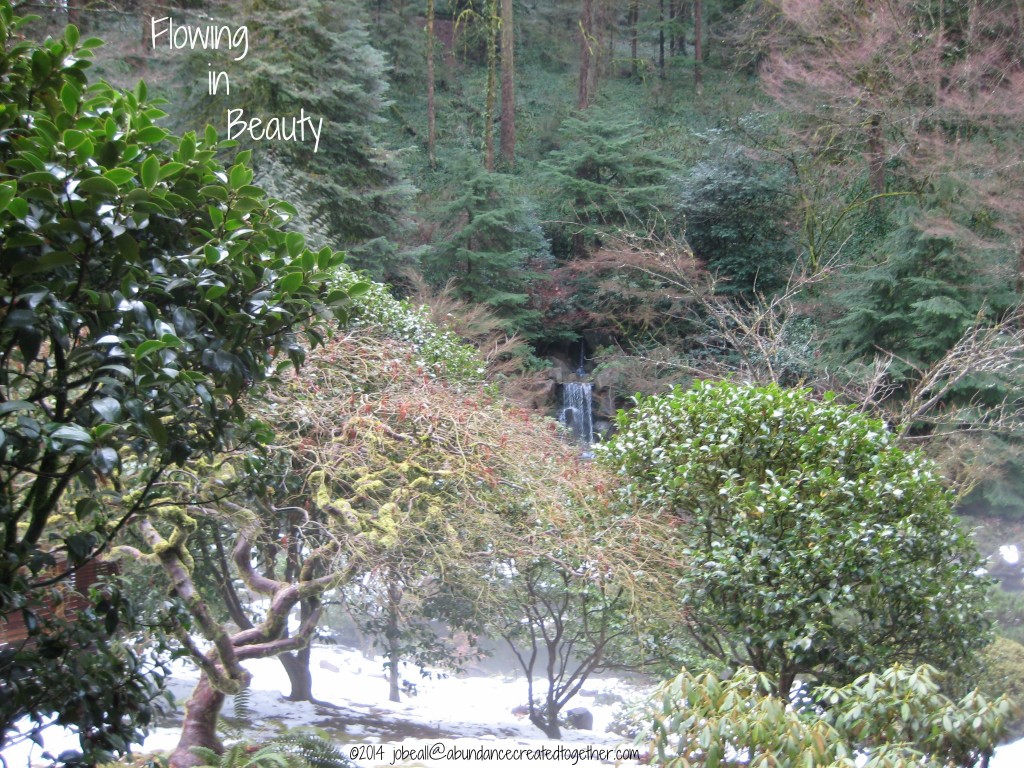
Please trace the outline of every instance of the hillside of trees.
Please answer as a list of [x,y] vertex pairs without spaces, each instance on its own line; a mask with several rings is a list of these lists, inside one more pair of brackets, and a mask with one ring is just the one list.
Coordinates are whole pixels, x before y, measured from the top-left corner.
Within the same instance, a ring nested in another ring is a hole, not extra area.
[[[97,53],[96,73],[127,88],[139,77],[173,105],[162,124],[179,133],[213,124],[225,138],[229,108],[266,119],[302,110],[325,121],[319,144],[237,136],[252,151],[255,181],[300,210],[296,225],[313,245],[345,249],[347,264],[389,284],[399,298],[441,296],[493,314],[497,329],[525,340],[513,371],[533,374],[557,355],[575,363],[582,343],[587,373],[598,372],[617,403],[697,378],[730,376],[834,390],[915,434],[968,493],[965,510],[1015,519],[1024,514],[1012,364],[989,360],[966,339],[1001,325],[1011,347],[1024,258],[1020,205],[1021,9],[1017,3],[895,2],[853,10],[844,3],[608,2],[352,2],[335,3],[125,4],[68,12],[84,26],[106,33],[111,42]],[[172,48],[166,32],[153,47],[153,17],[175,24],[247,26],[247,50]],[[215,95],[209,95],[209,74],[219,70],[228,78]]]
[[[128,0],[0,3],[0,630],[24,635],[0,644],[0,721],[5,739],[53,720],[79,728],[82,749],[53,763],[85,766],[124,755],[152,722],[171,654],[193,659],[201,671],[170,766],[205,765],[225,750],[217,719],[225,699],[249,686],[245,659],[280,657],[297,700],[313,700],[308,651],[330,603],[344,604],[386,657],[392,700],[400,698],[399,664],[459,667],[451,637],[492,637],[512,648],[530,681],[529,722],[558,739],[567,703],[600,668],[638,669],[667,681],[648,723],[651,751],[663,765],[733,765],[771,754],[782,765],[848,765],[864,749],[882,765],[980,765],[1024,720],[1005,694],[1024,689],[1024,583],[987,556],[1024,538],[1024,4],[1019,0],[333,0]],[[595,446],[579,447],[555,421],[567,382],[593,386]],[[100,560],[118,573],[72,600],[75,573]],[[800,691],[805,709],[778,707]]]

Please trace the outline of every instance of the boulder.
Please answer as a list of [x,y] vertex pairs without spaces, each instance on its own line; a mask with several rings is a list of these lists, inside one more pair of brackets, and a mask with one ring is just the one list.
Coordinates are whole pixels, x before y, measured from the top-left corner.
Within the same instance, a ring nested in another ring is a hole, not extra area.
[[584,707],[579,707],[568,710],[566,713],[568,727],[578,730],[593,730],[593,715],[590,710]]

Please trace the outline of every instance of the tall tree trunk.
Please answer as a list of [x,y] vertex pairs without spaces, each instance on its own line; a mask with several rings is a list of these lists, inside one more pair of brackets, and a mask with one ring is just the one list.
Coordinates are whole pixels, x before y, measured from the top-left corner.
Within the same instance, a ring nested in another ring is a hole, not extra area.
[[676,30],[677,12],[675,0],[669,0],[668,18],[671,25],[669,33],[669,54],[670,58],[675,56],[677,51],[677,35]]
[[945,25],[944,0],[939,1],[937,29],[935,35],[936,41],[934,99],[934,105],[936,109],[941,109],[942,103],[942,84],[944,73],[943,69]]
[[599,88],[599,82],[605,75],[607,69],[614,60],[614,25],[610,20],[611,11],[609,6],[614,0],[596,0],[594,19],[594,36],[597,41],[597,49],[598,53],[592,69],[593,73],[591,85],[591,94],[595,94]]
[[493,172],[495,167],[493,127],[497,85],[497,0],[489,0],[487,7],[487,19],[488,73],[485,112],[485,167],[488,172]]
[[659,77],[663,79],[665,76],[665,32],[664,28],[665,20],[665,13],[664,0],[659,0],[659,57],[658,61],[659,71]]
[[578,90],[578,109],[583,110],[589,106],[590,100],[590,82],[592,65],[591,42],[593,22],[593,0],[582,0],[581,16],[579,21],[580,45],[580,66]]
[[435,66],[434,57],[435,35],[434,27],[435,17],[435,0],[428,0],[427,7],[426,32],[427,36],[427,109],[428,131],[428,159],[432,168],[436,165],[436,116],[435,93]]
[[686,0],[679,0],[677,11],[676,22],[678,33],[676,46],[677,54],[685,56],[686,52],[686,29],[690,19],[690,6]]
[[501,0],[501,118],[500,137],[502,162],[507,169],[513,168],[515,163],[516,128],[515,121],[514,64],[513,0]]
[[639,8],[639,0],[631,0],[629,8],[630,43],[631,57],[631,77],[635,80],[638,76],[638,30]]
[[699,96],[702,92],[703,38],[703,0],[694,0],[693,10],[694,18],[694,83],[696,92]]
[[217,735],[217,720],[226,695],[213,687],[204,672],[185,707],[185,712],[180,739],[169,760],[169,768],[192,768],[206,763],[191,751],[193,747],[205,747],[220,754],[223,750],[223,745]]

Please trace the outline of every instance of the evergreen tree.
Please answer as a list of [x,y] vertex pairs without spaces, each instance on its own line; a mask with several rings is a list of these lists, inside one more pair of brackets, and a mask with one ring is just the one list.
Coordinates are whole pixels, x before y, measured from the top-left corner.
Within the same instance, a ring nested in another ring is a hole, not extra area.
[[785,180],[748,156],[742,151],[727,151],[719,158],[698,163],[680,180],[678,210],[681,216],[686,238],[694,253],[721,281],[717,290],[729,294],[747,294],[772,291],[783,283],[796,260],[794,244],[786,229],[787,217],[790,213],[791,199],[786,193]]
[[[246,117],[296,116],[303,110],[315,120],[323,118],[321,137],[315,152],[313,141],[260,142],[255,153],[257,180],[271,192],[296,200],[306,236],[313,242],[347,248],[352,265],[374,267],[379,276],[382,266],[379,260],[389,258],[392,250],[376,240],[394,232],[399,209],[413,189],[401,179],[395,155],[383,149],[377,135],[388,105],[385,55],[372,46],[359,0],[330,3],[314,0],[285,3],[278,0],[251,0],[246,10],[252,43],[249,56],[243,62],[224,62],[232,77],[230,95],[216,98],[216,107],[244,108]],[[192,65],[207,67],[208,54],[192,60]]]
[[550,259],[550,250],[537,221],[527,205],[512,191],[509,176],[488,172],[467,159],[460,164],[452,198],[439,211],[439,219],[450,223],[424,255],[422,261],[426,277],[437,286],[454,279],[457,295],[472,302],[485,304],[506,321],[507,328],[531,336],[538,331],[539,313],[529,307],[529,289],[536,276],[530,269],[532,264]]
[[573,254],[582,257],[603,229],[642,224],[656,216],[659,202],[663,198],[671,161],[646,148],[642,128],[636,122],[609,117],[592,108],[585,116],[567,119],[562,130],[562,147],[552,152],[549,159],[542,164],[543,173],[554,192],[555,219],[568,223],[573,239]]
[[[833,324],[829,343],[842,362],[866,363],[885,353],[891,354],[886,373],[895,387],[891,396],[897,404],[922,377],[922,372],[953,349],[967,330],[981,320],[989,323],[1002,317],[1017,301],[1009,275],[1012,259],[1008,251],[977,249],[977,234],[942,215],[938,207],[928,212],[909,206],[889,235],[882,240],[875,262],[853,277],[838,298],[844,308]],[[978,373],[967,370],[937,408],[964,408],[979,429],[965,425],[916,423],[910,426],[913,433],[939,439],[936,444],[946,444],[946,472],[953,476],[974,465],[985,468],[970,470],[978,483],[964,503],[968,510],[997,512],[1002,515],[1020,515],[1024,507],[1024,456],[1019,436],[987,425],[1006,404],[1019,400],[1019,383],[1012,371]]]
[[938,211],[926,212],[911,206],[902,215],[901,222],[882,242],[875,261],[862,272],[851,277],[849,287],[838,299],[845,307],[841,316],[834,322],[831,343],[848,360],[873,358],[879,350],[897,355],[889,372],[902,382],[913,378],[916,370],[936,360],[954,344],[981,313],[995,318],[1015,302],[1009,285],[1001,282],[992,264],[986,262],[969,245],[970,232],[939,216]]

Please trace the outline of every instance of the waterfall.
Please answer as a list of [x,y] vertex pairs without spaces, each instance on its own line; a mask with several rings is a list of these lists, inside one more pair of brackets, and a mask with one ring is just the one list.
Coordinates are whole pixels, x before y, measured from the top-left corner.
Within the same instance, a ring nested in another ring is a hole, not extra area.
[[587,448],[594,443],[592,412],[592,384],[580,382],[569,382],[564,384],[562,394],[562,408],[559,415],[559,421],[571,429],[576,440]]

